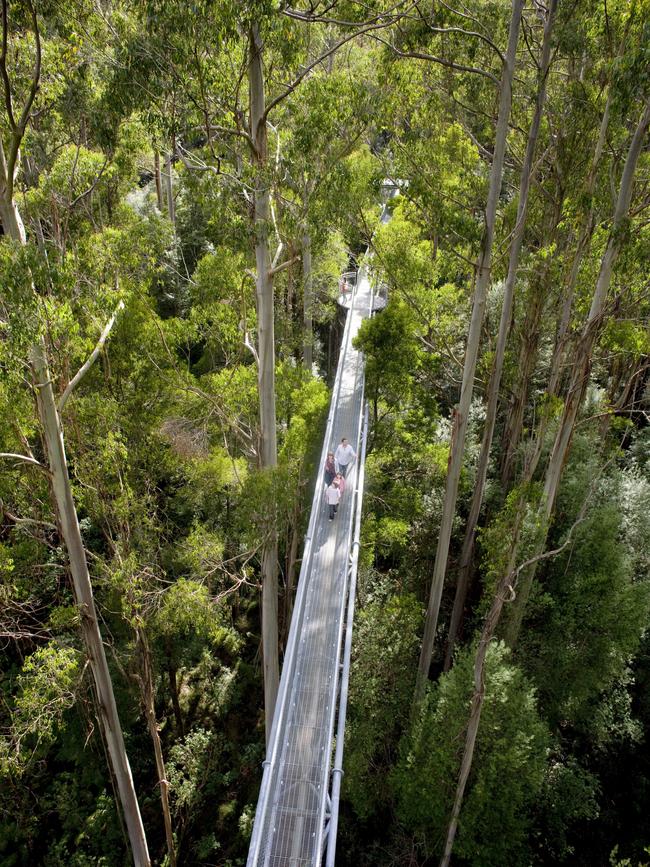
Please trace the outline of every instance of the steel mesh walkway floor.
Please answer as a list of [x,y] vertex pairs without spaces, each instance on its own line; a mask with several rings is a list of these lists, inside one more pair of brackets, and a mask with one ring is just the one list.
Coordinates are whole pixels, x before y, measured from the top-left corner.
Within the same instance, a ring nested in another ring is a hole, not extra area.
[[[346,488],[334,522],[329,522],[322,475],[317,480],[317,496],[312,507],[318,510],[313,530],[310,567],[301,580],[306,581],[304,606],[293,615],[302,618],[290,670],[283,670],[283,678],[287,677],[287,702],[284,718],[276,734],[277,744],[269,744],[269,754],[275,757],[268,771],[268,791],[258,809],[256,824],[259,841],[249,852],[248,867],[315,867],[320,863],[327,806],[341,641],[346,598],[346,580],[352,534],[354,494],[358,464],[347,473]],[[351,345],[362,321],[370,313],[371,293],[367,277],[362,274],[351,307],[339,364],[340,384],[334,407],[331,450],[345,435],[358,451],[363,399],[363,358]]]

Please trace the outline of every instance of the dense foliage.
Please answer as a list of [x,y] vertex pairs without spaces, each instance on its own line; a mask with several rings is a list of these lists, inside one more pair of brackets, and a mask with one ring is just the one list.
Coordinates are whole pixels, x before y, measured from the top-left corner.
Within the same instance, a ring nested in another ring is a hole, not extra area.
[[[650,221],[650,4],[645,0],[523,2],[502,173],[493,178],[508,34],[518,2],[281,2],[73,1],[3,1],[0,241],[0,862],[3,867],[123,866],[132,858],[87,633],[89,607],[79,599],[74,559],[85,562],[152,863],[233,867],[245,864],[265,750],[264,645],[284,649],[344,316],[336,301],[339,275],[364,259],[389,303],[360,330],[371,419],[337,864],[371,867],[436,864],[443,856],[473,718],[480,717],[451,857],[457,865],[640,865],[648,861],[650,796]],[[429,680],[418,700],[418,660],[460,422],[467,421],[432,659],[419,660]],[[81,533],[81,550],[71,551],[42,394],[49,384],[58,407],[71,500]],[[468,416],[459,421],[459,401],[482,268],[490,278],[479,323]],[[278,599],[275,641],[261,587]],[[265,346],[264,304],[270,300],[275,340]],[[537,105],[541,115],[531,163],[525,158]],[[491,384],[497,400],[494,430],[486,446]],[[38,351],[47,359],[48,382],[38,381]],[[509,263],[513,269],[512,310],[507,314]],[[545,39],[549,39],[548,75],[541,73]],[[390,221],[379,220],[388,187]],[[505,344],[498,362],[502,310]]]

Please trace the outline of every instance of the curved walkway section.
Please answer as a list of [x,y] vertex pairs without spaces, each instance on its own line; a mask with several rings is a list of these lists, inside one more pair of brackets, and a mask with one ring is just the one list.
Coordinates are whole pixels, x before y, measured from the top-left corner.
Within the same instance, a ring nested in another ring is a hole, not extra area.
[[[366,272],[361,270],[347,317],[310,519],[278,697],[259,796],[247,867],[317,867],[321,861],[330,819],[330,782],[335,720],[337,711],[346,617],[351,621],[353,606],[346,605],[350,577],[357,560],[350,556],[355,522],[360,520],[360,499],[363,495],[362,464],[365,453],[364,424],[364,375],[362,355],[351,346],[363,319],[371,314],[373,298]],[[357,462],[348,472],[346,487],[334,521],[329,521],[322,470],[327,451],[333,449],[346,436],[357,452]],[[345,709],[343,700],[338,730],[342,733]]]

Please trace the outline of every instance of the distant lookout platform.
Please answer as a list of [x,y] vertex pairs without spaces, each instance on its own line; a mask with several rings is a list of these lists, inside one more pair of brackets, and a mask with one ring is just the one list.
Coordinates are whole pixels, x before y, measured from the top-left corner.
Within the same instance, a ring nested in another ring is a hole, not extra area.
[[[337,300],[338,304],[346,309],[350,309],[353,301],[354,290],[357,284],[357,271],[348,271],[343,274],[340,279],[338,288],[339,292]],[[382,284],[372,292],[372,303],[370,308],[373,313],[386,307],[387,301],[387,288],[386,284]]]

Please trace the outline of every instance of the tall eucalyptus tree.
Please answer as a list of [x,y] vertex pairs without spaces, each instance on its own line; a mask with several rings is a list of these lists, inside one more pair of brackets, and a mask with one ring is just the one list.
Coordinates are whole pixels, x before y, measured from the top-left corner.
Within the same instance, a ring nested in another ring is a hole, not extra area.
[[474,490],[466,526],[458,573],[454,603],[449,629],[445,661],[445,668],[450,666],[452,652],[466,599],[474,551],[476,529],[483,500],[489,461],[497,415],[499,397],[507,340],[511,325],[515,285],[526,224],[529,191],[532,179],[534,158],[541,122],[551,61],[552,35],[559,0],[551,0],[546,15],[543,40],[538,70],[535,111],[530,126],[520,178],[516,221],[511,242],[507,275],[504,287],[498,334],[488,389],[485,421]]
[[454,410],[452,420],[452,434],[442,517],[431,584],[415,691],[415,706],[419,704],[423,696],[431,662],[437,628],[440,604],[446,571],[448,554],[460,480],[470,405],[474,388],[474,378],[478,356],[480,339],[491,272],[493,239],[495,230],[497,208],[501,187],[506,143],[511,105],[516,52],[524,0],[513,0],[506,54],[502,58],[502,72],[500,86],[499,108],[481,248],[475,267],[476,274],[470,324],[467,340],[459,403]]
[[[30,455],[2,455],[37,467],[46,473],[51,487],[59,531],[66,548],[70,573],[83,636],[96,694],[98,715],[117,787],[135,863],[140,867],[147,867],[150,863],[147,841],[128,759],[94,600],[93,591],[70,480],[65,449],[61,412],[72,392],[99,353],[113,324],[114,316],[105,329],[94,351],[56,401],[43,328],[37,328],[37,335],[30,352],[29,365],[47,463],[43,464]],[[41,81],[42,53],[40,26],[34,6],[27,0],[31,38],[34,42],[35,60],[20,112],[16,113],[17,92],[12,80],[8,49],[11,41],[28,35],[18,26],[10,27],[8,2],[2,1],[2,49],[0,55],[0,71],[3,85],[5,113],[4,122],[9,134],[0,138],[0,217],[5,235],[14,243],[23,246],[29,244],[16,200],[15,185],[20,149],[28,127]],[[32,286],[35,295],[38,287]]]

